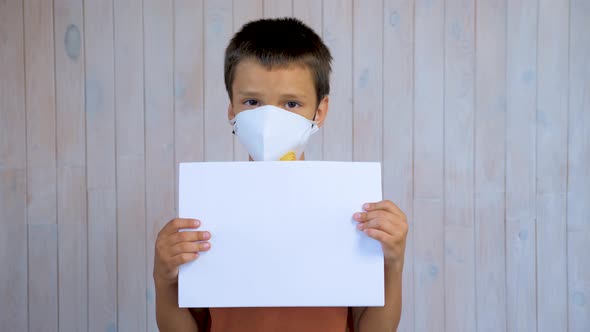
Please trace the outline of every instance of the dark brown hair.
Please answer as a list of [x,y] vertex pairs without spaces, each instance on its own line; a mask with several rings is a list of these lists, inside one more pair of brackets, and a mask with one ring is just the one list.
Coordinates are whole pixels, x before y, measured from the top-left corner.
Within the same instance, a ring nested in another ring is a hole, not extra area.
[[304,65],[312,71],[318,104],[323,97],[329,94],[330,86],[329,78],[331,70],[331,63],[332,57],[329,50],[318,35],[309,27],[295,18],[281,18],[279,19],[263,19],[250,22],[244,25],[241,30],[234,35],[225,51],[224,73],[225,85],[231,101],[232,97],[232,87],[236,67],[240,61],[250,58],[254,58],[264,66],[270,69],[275,66],[286,66],[294,63]]

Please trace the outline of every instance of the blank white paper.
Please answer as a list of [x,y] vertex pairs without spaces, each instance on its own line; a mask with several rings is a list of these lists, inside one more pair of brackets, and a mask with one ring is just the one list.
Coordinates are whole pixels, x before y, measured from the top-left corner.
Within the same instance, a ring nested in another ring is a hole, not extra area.
[[354,212],[362,211],[362,203],[380,201],[382,197],[380,164],[365,162],[320,162],[298,161],[294,162],[227,162],[181,163],[179,167],[179,217],[202,220],[201,230],[209,230],[212,235],[210,252],[201,253],[197,260],[180,267],[178,293],[179,307],[351,306],[384,306],[384,282],[383,255],[380,243],[358,230],[352,216]]

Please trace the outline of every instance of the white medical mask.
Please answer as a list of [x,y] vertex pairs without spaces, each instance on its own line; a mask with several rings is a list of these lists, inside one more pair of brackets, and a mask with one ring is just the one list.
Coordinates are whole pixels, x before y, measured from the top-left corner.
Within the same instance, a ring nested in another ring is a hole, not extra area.
[[260,107],[238,113],[234,119],[229,121],[233,126],[235,135],[249,153],[253,160],[260,161],[299,160],[308,141],[310,136],[318,130],[319,128],[317,123],[295,113],[270,105],[266,105]]

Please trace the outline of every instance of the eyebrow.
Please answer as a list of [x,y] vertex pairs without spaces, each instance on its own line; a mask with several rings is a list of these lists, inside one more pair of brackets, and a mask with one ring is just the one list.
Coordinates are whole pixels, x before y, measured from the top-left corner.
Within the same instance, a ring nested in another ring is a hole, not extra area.
[[257,97],[261,96],[261,93],[254,91],[250,91],[247,90],[243,91],[235,91],[236,95],[243,96],[250,96]]
[[299,99],[301,100],[306,99],[305,96],[305,94],[295,94],[289,93],[287,94],[283,94],[279,96],[283,99]]

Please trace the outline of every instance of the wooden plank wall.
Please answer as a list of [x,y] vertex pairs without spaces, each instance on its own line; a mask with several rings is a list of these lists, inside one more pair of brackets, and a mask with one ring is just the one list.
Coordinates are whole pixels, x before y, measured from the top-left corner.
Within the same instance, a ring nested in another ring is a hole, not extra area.
[[334,55],[330,114],[325,126],[312,140],[306,157],[313,160],[382,161],[384,195],[404,208],[410,220],[404,275],[404,306],[399,331],[590,331],[590,137],[590,0],[343,0],[123,0],[0,0],[0,331],[156,331],[152,277],[154,240],[162,225],[176,215],[176,179],[178,162],[247,160],[247,154],[232,135],[226,117],[228,100],[223,83],[223,51],[231,35],[252,18],[296,16],[321,34]]

